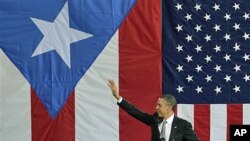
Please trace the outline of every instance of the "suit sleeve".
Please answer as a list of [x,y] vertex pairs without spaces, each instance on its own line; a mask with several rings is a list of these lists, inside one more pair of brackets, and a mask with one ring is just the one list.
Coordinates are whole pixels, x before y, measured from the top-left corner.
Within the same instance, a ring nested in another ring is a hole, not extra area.
[[124,99],[123,99],[121,103],[118,103],[118,105],[130,115],[135,118],[150,126],[153,122],[153,116],[148,114],[141,111],[136,107]]

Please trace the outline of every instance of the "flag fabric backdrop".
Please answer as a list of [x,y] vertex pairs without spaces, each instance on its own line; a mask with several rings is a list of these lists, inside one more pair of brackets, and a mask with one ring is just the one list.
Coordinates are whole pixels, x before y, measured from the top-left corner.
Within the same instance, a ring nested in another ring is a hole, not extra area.
[[[115,141],[119,140],[123,141],[150,140],[150,130],[147,126],[128,116],[124,111],[119,109],[106,84],[107,79],[113,78],[119,85],[119,89],[122,96],[130,101],[145,112],[154,113],[156,100],[163,93],[171,93],[175,95],[180,103],[177,107],[177,115],[190,121],[193,125],[195,130],[202,141],[228,141],[228,128],[230,124],[250,124],[249,99],[246,92],[249,81],[248,66],[248,31],[249,12],[247,3],[242,1],[237,2],[187,1],[175,1],[163,0],[161,5],[159,0],[138,0],[133,7],[134,2],[126,0],[122,5],[113,0],[99,1],[92,3],[88,1],[68,1],[70,27],[78,31],[69,29],[59,34],[70,33],[73,37],[65,36],[46,45],[64,45],[56,41],[65,40],[64,44],[70,44],[70,53],[63,53],[58,47],[38,49],[39,44],[48,30],[41,28],[41,24],[50,26],[52,22],[59,24],[58,29],[66,29],[60,25],[62,19],[55,22],[60,12],[65,6],[66,0],[50,1],[30,1],[25,4],[19,1],[10,0],[8,1],[0,1],[0,86],[0,141],[52,141],[56,140],[69,141],[83,141],[96,140]],[[115,5],[118,11],[105,13],[105,7],[109,5]],[[68,73],[62,69],[72,69],[79,66],[75,72],[69,72],[75,76],[71,78],[64,76]],[[29,70],[37,64],[46,63],[50,67],[36,68],[34,72]],[[106,14],[116,14],[117,21],[112,23],[112,18],[105,19]],[[93,16],[85,14],[97,7],[100,6]],[[69,80],[70,84],[64,85],[60,83],[64,79]],[[32,65],[28,64],[30,58],[35,58],[37,59]],[[47,91],[43,92],[43,86],[49,83]],[[48,92],[54,93],[55,96],[43,96]],[[93,32],[90,27],[103,28]],[[41,74],[46,72],[51,75],[44,78]],[[48,34],[48,40],[58,34]],[[46,80],[43,85],[38,85],[39,80]],[[64,17],[68,14],[64,12],[60,16]],[[87,20],[97,20],[88,24]],[[31,54],[26,58],[23,54]],[[127,12],[127,18],[122,21]],[[101,13],[104,19],[98,17]],[[28,52],[26,48],[33,48]],[[72,59],[77,63],[70,63]],[[59,89],[64,87],[73,89]],[[83,9],[87,5],[89,9]],[[118,23],[123,21],[122,26]],[[94,37],[98,34],[99,39]],[[22,19],[27,16],[31,18]],[[132,7],[131,12],[127,11]],[[24,38],[29,40],[24,42]],[[86,43],[90,41],[94,44]],[[65,46],[64,50],[69,50]]]
[[[0,141],[73,141],[103,140],[107,141],[128,140],[148,140],[150,136],[148,127],[127,116],[124,112],[119,110],[115,100],[106,84],[108,79],[114,79],[120,86],[121,95],[149,112],[153,112],[156,99],[161,94],[161,58],[160,1],[125,0],[91,0],[67,1],[63,0],[51,1],[38,0],[34,1],[24,1],[11,0],[7,1],[0,1],[0,97]],[[117,30],[128,13],[129,17],[119,30]],[[140,133],[134,134],[140,128]]]
[[236,1],[230,0],[224,1],[182,0],[165,0],[162,5],[163,9],[163,32],[162,36],[163,44],[163,93],[173,93],[179,103],[177,111],[178,115],[192,122],[195,130],[202,141],[225,141],[229,140],[229,128],[230,124],[250,124],[250,97],[249,92],[250,76],[249,72],[250,68],[249,62],[250,52],[249,47],[250,39],[249,35],[250,31],[249,25],[250,17],[249,9],[250,5],[249,1]]

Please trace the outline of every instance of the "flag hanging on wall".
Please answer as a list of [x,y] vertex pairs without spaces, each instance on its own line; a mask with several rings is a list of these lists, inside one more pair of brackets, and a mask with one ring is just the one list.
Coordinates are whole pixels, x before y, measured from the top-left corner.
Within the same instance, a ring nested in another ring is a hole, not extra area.
[[225,141],[229,140],[229,130],[230,124],[250,124],[250,97],[249,93],[250,76],[249,71],[250,51],[249,47],[250,39],[249,33],[250,33],[249,23],[250,19],[249,14],[250,3],[245,1],[206,1],[198,0],[194,1],[188,0],[165,0],[162,5],[163,9],[163,17],[162,21],[163,25],[162,43],[163,55],[163,93],[172,93],[177,99],[179,103],[177,111],[178,115],[187,119],[193,123],[195,129],[201,141]]

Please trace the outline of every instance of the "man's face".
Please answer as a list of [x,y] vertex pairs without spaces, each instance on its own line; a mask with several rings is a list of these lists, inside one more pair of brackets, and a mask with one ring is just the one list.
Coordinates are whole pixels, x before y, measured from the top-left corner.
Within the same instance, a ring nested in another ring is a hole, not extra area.
[[163,118],[167,116],[172,112],[172,108],[171,104],[167,103],[164,99],[160,98],[159,98],[157,102],[156,111],[157,109],[158,116]]

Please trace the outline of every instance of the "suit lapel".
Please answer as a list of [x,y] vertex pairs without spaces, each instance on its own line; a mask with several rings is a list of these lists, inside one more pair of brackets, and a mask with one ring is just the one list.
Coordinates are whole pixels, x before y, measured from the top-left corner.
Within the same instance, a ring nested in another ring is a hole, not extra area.
[[171,129],[171,131],[169,139],[169,141],[171,141],[175,138],[172,138],[176,136],[175,135],[177,132],[178,127],[177,124],[178,126],[178,121],[175,115],[174,118]]

